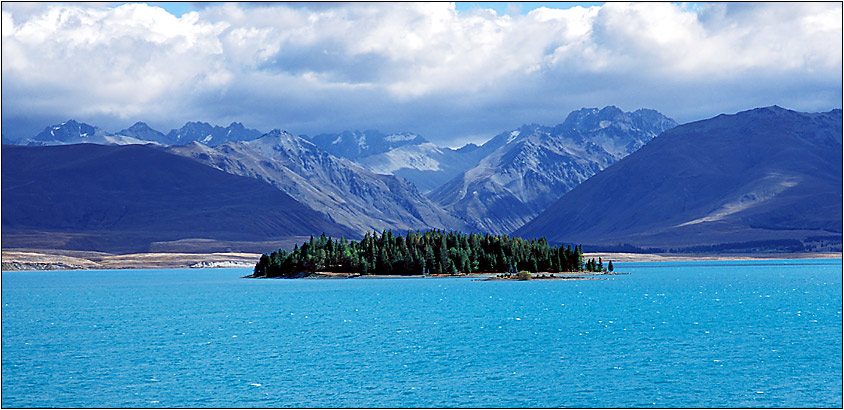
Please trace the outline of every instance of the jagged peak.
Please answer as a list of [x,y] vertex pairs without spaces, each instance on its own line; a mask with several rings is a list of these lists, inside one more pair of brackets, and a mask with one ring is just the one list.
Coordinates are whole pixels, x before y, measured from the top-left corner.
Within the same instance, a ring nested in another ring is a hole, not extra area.
[[598,111],[598,115],[602,117],[611,116],[621,115],[625,114],[625,112],[619,108],[613,105],[608,105],[610,106],[606,106]]
[[211,124],[206,122],[200,121],[187,121],[183,127],[183,128],[187,126],[195,126],[193,125],[200,126],[211,126]]
[[275,128],[261,136],[261,138],[268,137],[293,136],[292,135],[292,134],[285,130],[283,130],[279,128]]
[[279,128],[275,128],[252,141],[247,141],[247,143],[254,141],[256,144],[267,145],[265,144],[274,145],[282,145],[287,146],[294,144],[301,146],[303,145],[310,146],[316,146],[311,142]]

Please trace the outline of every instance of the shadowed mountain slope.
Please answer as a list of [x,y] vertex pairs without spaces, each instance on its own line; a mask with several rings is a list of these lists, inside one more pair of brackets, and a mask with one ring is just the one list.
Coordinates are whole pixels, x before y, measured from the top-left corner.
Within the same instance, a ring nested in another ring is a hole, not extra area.
[[578,186],[513,234],[526,237],[546,236],[550,241],[604,245],[629,244],[641,247],[731,249],[739,249],[738,243],[755,243],[756,248],[775,248],[786,243],[808,243],[823,237],[836,237],[840,248],[842,228],[842,112],[838,110],[822,113],[801,113],[774,106],[761,108],[682,125],[665,132],[642,148]]
[[229,174],[153,147],[136,145],[114,146],[82,144],[40,147],[2,146],[2,244],[4,249],[20,247],[127,252],[148,251],[154,243],[185,240],[201,240],[232,244],[225,249],[245,251],[265,251],[272,248],[267,244],[247,245],[237,243],[262,242],[323,232],[339,235],[355,235],[346,228],[331,222],[325,216],[302,205],[286,194],[261,181]]

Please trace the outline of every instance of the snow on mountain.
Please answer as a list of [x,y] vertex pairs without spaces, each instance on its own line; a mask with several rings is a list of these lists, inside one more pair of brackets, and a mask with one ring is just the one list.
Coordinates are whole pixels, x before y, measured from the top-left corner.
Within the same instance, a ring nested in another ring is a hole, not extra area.
[[362,159],[358,162],[363,165],[368,169],[373,172],[385,174],[392,174],[396,171],[405,168],[411,168],[423,171],[437,171],[441,170],[442,164],[435,158],[444,155],[443,149],[432,143],[425,143],[418,145],[401,147],[379,154]]
[[22,142],[32,146],[51,145],[58,145],[84,143],[106,144],[105,137],[108,134],[100,128],[85,123],[81,123],[71,119],[63,123],[47,127],[34,137]]
[[302,136],[324,150],[338,157],[356,160],[360,158],[378,154],[403,146],[423,144],[427,142],[424,138],[414,133],[404,132],[385,134],[376,130],[367,130],[363,131],[344,131],[340,133],[326,134],[320,134],[312,137]]
[[171,130],[166,136],[168,145],[184,145],[194,141],[198,141],[210,146],[216,146],[227,142],[238,141],[246,141],[255,139],[261,136],[261,132],[257,130],[245,128],[242,123],[236,122],[231,123],[228,127],[214,126],[204,122],[189,122],[180,128]]
[[534,124],[524,126],[519,129],[497,135],[480,148],[490,153],[474,166],[427,195],[449,211],[486,232],[509,233],[530,220],[565,193],[598,172],[638,149],[663,131],[677,125],[674,121],[652,110],[642,110],[626,113],[611,105],[602,109],[586,108],[571,113],[562,124],[552,127],[545,127]]
[[213,126],[207,123],[199,122],[189,122],[179,129],[172,130],[166,135],[153,129],[143,122],[137,122],[130,127],[115,133],[110,133],[98,127],[71,120],[62,123],[47,127],[35,137],[16,142],[21,145],[55,145],[87,143],[106,145],[150,144],[163,145],[183,145],[193,141],[200,141],[207,145],[215,146],[230,141],[242,141],[255,139],[261,136],[260,131],[246,128],[240,123],[234,122],[227,127]]
[[103,145],[144,145],[148,144],[157,145],[162,145],[160,142],[154,141],[144,140],[128,136],[120,135],[108,135],[103,138]]
[[406,145],[381,153],[357,159],[356,163],[368,170],[376,173],[394,175],[405,179],[415,184],[420,191],[426,193],[440,186],[475,164],[481,157],[483,152],[467,150],[460,151],[445,147],[439,147],[432,143],[428,142],[422,144],[412,145]]

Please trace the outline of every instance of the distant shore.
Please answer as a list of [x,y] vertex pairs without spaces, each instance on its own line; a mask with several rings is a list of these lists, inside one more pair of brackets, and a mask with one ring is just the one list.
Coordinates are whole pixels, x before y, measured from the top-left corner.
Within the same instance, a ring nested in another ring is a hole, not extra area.
[[54,250],[2,250],[2,271],[61,270],[108,270],[131,269],[166,269],[189,268],[253,268],[260,255],[255,253],[224,252],[220,253],[153,253],[113,254],[98,252]]
[[[53,270],[97,270],[144,269],[211,268],[254,267],[261,254],[232,252],[224,253],[149,253],[117,254],[83,251],[2,249],[2,271]],[[622,262],[674,262],[697,261],[758,260],[789,259],[842,259],[842,252],[825,252],[823,253],[779,253],[757,254],[645,254],[623,253],[584,253],[585,258],[601,258],[605,261]]]
[[795,253],[769,253],[747,254],[651,254],[625,253],[599,253],[584,253],[584,258],[602,258],[605,263],[609,260],[616,262],[678,262],[701,261],[730,261],[753,260],[799,259],[842,259],[842,252],[817,252]]

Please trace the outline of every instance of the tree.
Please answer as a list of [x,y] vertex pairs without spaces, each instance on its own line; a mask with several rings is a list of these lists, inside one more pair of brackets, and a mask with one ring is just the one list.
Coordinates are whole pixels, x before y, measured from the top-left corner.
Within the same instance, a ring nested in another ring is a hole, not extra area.
[[614,268],[612,261],[610,260],[608,263],[607,269],[609,272],[613,272]]
[[504,272],[573,271],[582,270],[597,271],[603,268],[601,258],[596,262],[594,258],[584,264],[581,246],[551,246],[544,238],[529,240],[503,235],[477,234],[465,235],[459,232],[448,232],[439,230],[407,232],[406,236],[394,235],[389,229],[382,232],[367,232],[360,242],[348,240],[342,237],[338,241],[324,234],[316,238],[312,235],[303,243],[294,245],[293,250],[289,252],[281,249],[261,256],[254,269],[253,277],[298,277],[301,272],[327,271],[332,272],[355,272],[363,274],[437,274],[463,272]]

